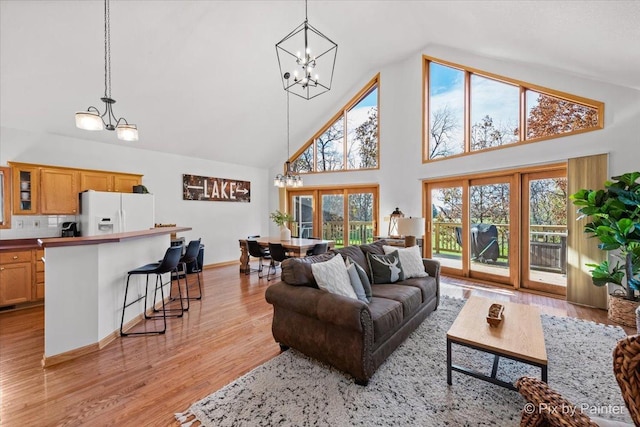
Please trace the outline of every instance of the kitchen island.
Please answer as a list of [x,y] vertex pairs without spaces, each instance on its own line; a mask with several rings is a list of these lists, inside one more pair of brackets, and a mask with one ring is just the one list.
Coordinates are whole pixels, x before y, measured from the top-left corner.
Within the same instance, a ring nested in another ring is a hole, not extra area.
[[[42,363],[45,367],[81,356],[100,349],[118,337],[122,311],[127,272],[140,266],[161,260],[171,242],[171,234],[188,231],[191,227],[162,227],[147,230],[83,237],[54,238],[38,239],[39,245],[44,248],[45,272],[45,313],[44,320],[45,350]],[[141,300],[126,309],[125,325],[131,325],[141,319],[145,301]],[[144,293],[144,276],[134,276],[131,280],[130,289],[135,291],[137,283],[138,296]],[[162,282],[169,283],[169,276]]]

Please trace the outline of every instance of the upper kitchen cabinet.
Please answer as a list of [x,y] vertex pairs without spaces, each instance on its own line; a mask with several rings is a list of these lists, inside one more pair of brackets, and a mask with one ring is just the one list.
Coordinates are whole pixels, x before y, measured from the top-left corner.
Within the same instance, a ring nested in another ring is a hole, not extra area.
[[141,184],[142,176],[135,174],[126,174],[111,172],[80,170],[80,192],[88,190],[121,192],[128,193],[133,192],[133,186]]
[[27,165],[12,165],[13,175],[13,187],[12,191],[13,199],[13,214],[17,215],[34,214],[38,213],[39,189],[39,167]]
[[108,172],[92,171],[80,171],[80,187],[79,191],[82,192],[87,190],[104,191],[113,191],[114,187],[114,174]]
[[45,214],[67,214],[74,215],[78,213],[78,194],[79,190],[78,179],[78,174],[77,170],[56,168],[41,168],[40,173],[41,206],[40,213]]
[[114,179],[114,187],[116,192],[131,193],[133,192],[133,186],[141,185],[142,179],[142,175],[124,174],[115,174]]
[[78,193],[87,190],[123,192],[133,193],[133,186],[142,184],[142,175],[94,170],[77,169],[45,165],[9,162],[12,170],[12,183],[13,215],[37,214],[74,215],[79,214],[79,202]]

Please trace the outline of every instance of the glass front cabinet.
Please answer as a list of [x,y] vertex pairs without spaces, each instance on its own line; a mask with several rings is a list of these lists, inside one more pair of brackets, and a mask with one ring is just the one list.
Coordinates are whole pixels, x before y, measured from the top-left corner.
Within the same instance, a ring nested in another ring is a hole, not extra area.
[[36,214],[38,211],[38,196],[39,182],[38,175],[40,170],[36,167],[31,167],[13,166],[13,215]]

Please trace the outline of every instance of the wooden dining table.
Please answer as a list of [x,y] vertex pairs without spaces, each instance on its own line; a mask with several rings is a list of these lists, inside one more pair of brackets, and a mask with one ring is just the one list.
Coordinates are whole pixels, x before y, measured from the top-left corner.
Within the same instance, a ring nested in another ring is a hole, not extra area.
[[302,257],[306,256],[307,251],[311,249],[318,243],[327,243],[329,249],[333,248],[335,242],[332,240],[308,239],[302,238],[292,238],[289,240],[281,240],[279,236],[273,236],[269,237],[261,237],[253,239],[239,239],[239,244],[241,252],[240,261],[240,273],[246,273],[250,271],[248,246],[247,241],[250,240],[256,240],[261,247],[268,247],[269,243],[280,243],[288,253],[296,257]]

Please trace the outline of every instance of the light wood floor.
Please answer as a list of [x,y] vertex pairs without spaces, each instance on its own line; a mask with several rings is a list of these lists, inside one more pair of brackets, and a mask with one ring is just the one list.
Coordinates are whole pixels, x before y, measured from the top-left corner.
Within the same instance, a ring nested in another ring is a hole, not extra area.
[[[270,328],[273,308],[264,300],[264,292],[270,283],[254,274],[247,276],[239,274],[237,266],[204,270],[204,299],[192,303],[190,311],[182,318],[170,319],[166,335],[120,338],[98,352],[45,369],[40,364],[43,352],[43,307],[0,313],[0,425],[5,426],[75,426],[82,425],[153,426],[176,425],[173,414],[187,409],[190,405],[278,354],[279,348],[272,338]],[[442,294],[465,298],[473,294],[500,300],[508,300],[540,306],[543,312],[562,316],[566,315],[608,324],[605,311],[575,306],[561,300],[499,288],[495,288],[443,277]]]

